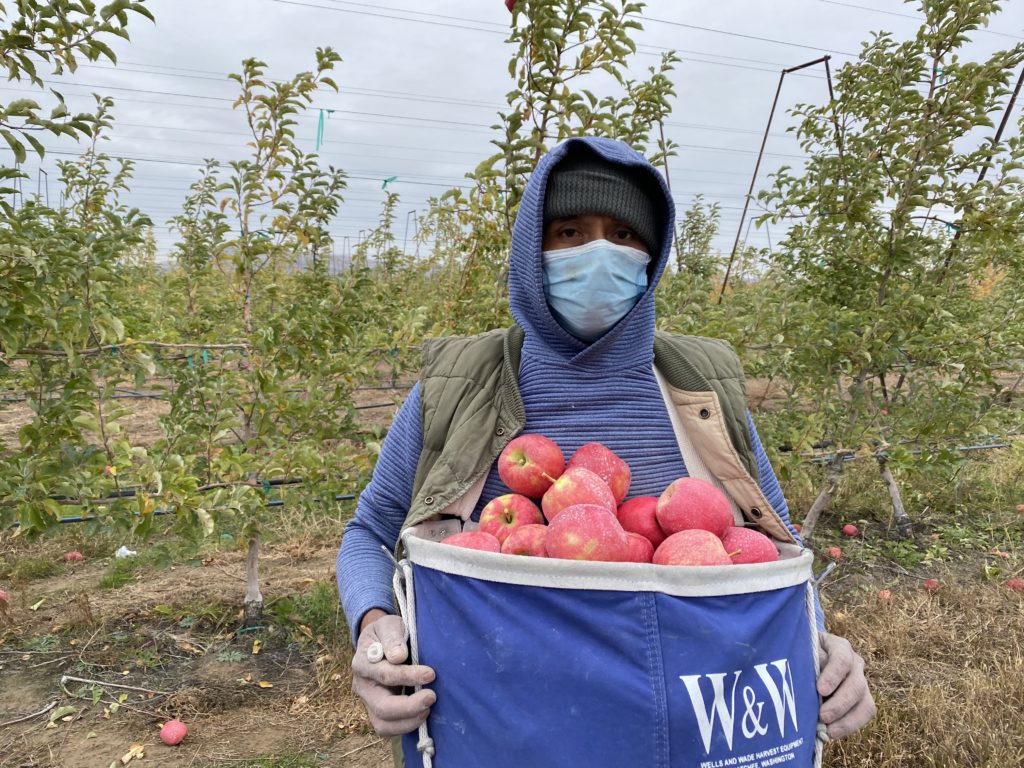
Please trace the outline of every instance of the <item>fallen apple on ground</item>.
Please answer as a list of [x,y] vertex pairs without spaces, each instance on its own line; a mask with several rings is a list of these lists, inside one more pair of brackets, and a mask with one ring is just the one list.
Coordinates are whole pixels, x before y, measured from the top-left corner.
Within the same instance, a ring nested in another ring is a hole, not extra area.
[[545,545],[548,556],[552,558],[618,562],[625,561],[629,554],[628,537],[613,513],[604,506],[583,503],[566,507],[549,523]]
[[488,502],[481,512],[479,519],[479,530],[494,535],[500,542],[504,542],[511,533],[518,528],[526,525],[543,523],[544,519],[540,510],[534,502],[520,494],[512,493],[497,497]]
[[842,531],[843,535],[850,537],[856,536],[859,532],[857,526],[852,524],[847,524],[842,527]]
[[937,591],[941,588],[941,584],[939,580],[934,578],[931,578],[924,581],[922,585],[923,590],[930,593],[933,593]]
[[459,533],[453,534],[443,539],[441,543],[464,548],[496,553],[500,552],[501,545],[497,538],[491,534],[481,531],[464,531]]
[[592,471],[579,467],[573,467],[566,469],[542,497],[541,506],[544,516],[549,524],[566,508],[581,504],[593,504],[603,508],[614,516],[616,505],[614,497],[604,480]]
[[159,737],[163,743],[171,746],[179,744],[188,734],[187,726],[181,721],[176,718],[165,723],[161,728],[159,733]]
[[731,526],[726,531],[722,538],[724,548],[734,564],[748,564],[778,561],[778,552],[773,541],[767,536],[753,529],[735,526]]
[[732,560],[719,537],[706,530],[695,528],[680,531],[668,536],[655,552],[652,560],[653,564],[678,566],[683,565],[703,566],[710,565],[732,565]]
[[671,535],[684,530],[699,529],[707,531],[720,538],[734,521],[732,506],[726,495],[710,482],[698,478],[682,477],[672,482],[659,497],[656,513],[658,523],[666,534]]
[[826,549],[826,554],[831,558],[837,560],[841,559],[843,556],[843,552],[841,548],[837,546],[833,546]]
[[68,551],[63,556],[63,560],[66,562],[80,562],[85,558],[80,552],[76,551]]
[[1009,589],[1013,591],[1024,591],[1024,579],[1016,577],[1008,579],[1005,583],[1005,586]]
[[601,443],[593,442],[581,446],[571,457],[567,465],[568,469],[579,467],[592,471],[604,480],[613,494],[616,504],[621,504],[627,493],[631,482],[631,470],[626,462]]
[[559,447],[554,442],[540,434],[525,434],[515,438],[502,450],[497,461],[497,466],[499,477],[511,491],[533,498],[541,498],[565,469],[564,457]]

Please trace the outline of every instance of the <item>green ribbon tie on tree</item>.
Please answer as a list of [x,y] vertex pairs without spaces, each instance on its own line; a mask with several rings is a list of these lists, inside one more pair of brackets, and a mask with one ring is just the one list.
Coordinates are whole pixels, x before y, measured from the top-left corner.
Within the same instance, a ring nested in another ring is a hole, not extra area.
[[386,190],[388,184],[392,182],[397,180],[398,176],[393,176],[384,180],[382,186],[382,190]]

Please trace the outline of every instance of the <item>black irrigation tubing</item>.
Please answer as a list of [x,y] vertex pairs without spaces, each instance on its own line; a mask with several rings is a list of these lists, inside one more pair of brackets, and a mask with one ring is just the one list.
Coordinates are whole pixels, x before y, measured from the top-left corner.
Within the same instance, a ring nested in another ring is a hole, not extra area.
[[[96,517],[75,516],[62,518],[57,522],[60,524],[70,524],[87,522],[91,520],[96,520]],[[351,501],[356,499],[356,494],[338,494],[334,496],[334,501]],[[176,514],[176,511],[171,509],[157,509],[150,513],[154,516],[160,516]],[[281,507],[285,506],[285,500],[269,500],[265,503],[265,507]],[[14,522],[8,527],[12,529],[20,527],[20,523]],[[132,512],[132,516],[141,516],[141,512]],[[320,498],[315,498],[311,501],[317,502],[322,501]]]
[[[1000,449],[1012,447],[1010,443],[990,443],[981,445],[958,446],[954,450],[965,453],[977,451]],[[829,464],[834,460],[835,454],[825,454],[812,457],[805,457],[808,462],[814,464]],[[844,462],[867,458],[867,456],[861,455],[848,454],[841,457]],[[886,452],[876,452],[871,454],[871,458],[880,459],[888,458]],[[922,448],[908,452],[912,455],[919,456],[925,452]]]

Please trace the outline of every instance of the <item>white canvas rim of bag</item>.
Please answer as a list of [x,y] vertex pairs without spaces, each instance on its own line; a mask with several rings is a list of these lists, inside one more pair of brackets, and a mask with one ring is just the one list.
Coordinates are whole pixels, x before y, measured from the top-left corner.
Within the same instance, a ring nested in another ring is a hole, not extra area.
[[701,597],[771,591],[806,583],[813,579],[813,553],[796,545],[777,543],[781,558],[776,562],[717,566],[670,566],[636,563],[581,561],[493,553],[434,542],[408,534],[403,536],[408,560],[413,564],[455,575],[501,583],[552,588],[664,593],[669,595]]

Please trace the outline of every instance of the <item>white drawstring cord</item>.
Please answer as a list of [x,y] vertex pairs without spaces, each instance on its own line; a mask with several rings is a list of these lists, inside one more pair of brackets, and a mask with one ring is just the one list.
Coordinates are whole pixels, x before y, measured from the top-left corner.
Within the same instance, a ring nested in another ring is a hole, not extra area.
[[[407,559],[402,559],[396,566],[393,579],[393,585],[399,611],[402,616],[410,652],[410,660],[414,665],[419,663],[418,639],[416,627],[415,601],[412,566]],[[423,768],[432,768],[432,759],[435,753],[434,743],[428,732],[427,722],[425,719],[418,729],[419,738],[416,749],[421,753]],[[413,689],[418,692],[423,687],[418,685]]]
[[[821,669],[821,657],[820,636],[817,625],[814,594],[815,582],[808,582],[806,592],[806,603],[811,635],[812,650],[816,681]],[[819,720],[816,731],[816,740],[814,758],[814,768],[821,768],[825,743],[829,740],[826,725]],[[819,707],[822,699],[819,695]]]

